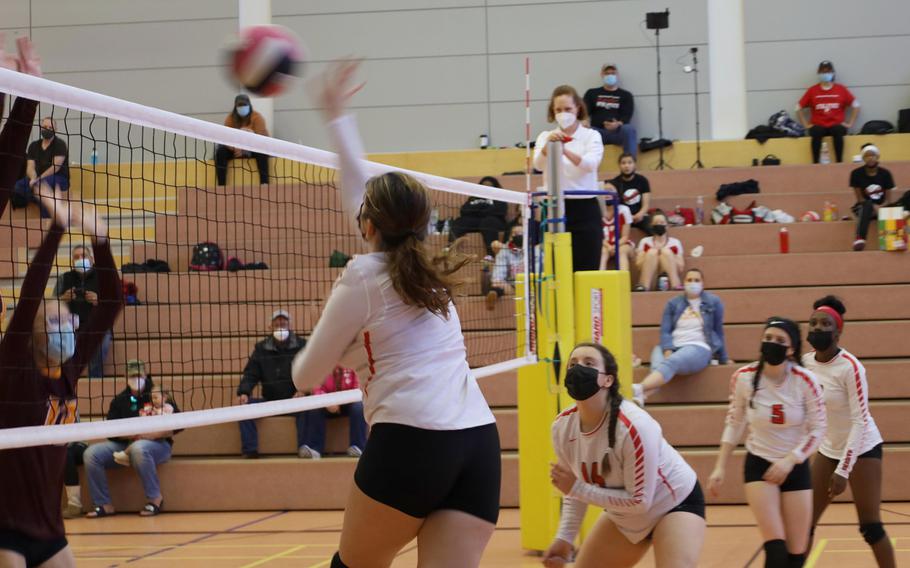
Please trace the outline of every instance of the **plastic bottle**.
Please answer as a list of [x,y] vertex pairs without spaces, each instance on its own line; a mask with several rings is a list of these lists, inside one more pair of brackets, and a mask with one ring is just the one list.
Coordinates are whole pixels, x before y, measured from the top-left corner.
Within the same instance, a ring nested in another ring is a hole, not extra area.
[[835,202],[831,202],[832,221],[836,221],[840,220],[839,213],[839,211],[836,203]]
[[820,151],[820,164],[830,164],[831,162],[830,152],[829,149],[828,144],[826,141],[822,143]]
[[824,204],[823,215],[823,222],[830,222],[834,220],[832,216],[833,214],[832,205],[830,201],[826,200]]
[[487,149],[489,146],[489,138],[487,134],[481,134],[479,138],[480,146],[481,149]]
[[695,225],[702,225],[704,220],[704,200],[703,196],[698,196],[696,200],[695,213]]
[[450,223],[448,219],[447,218],[444,222],[442,230],[442,234],[444,235],[448,235],[450,231]]
[[89,161],[92,166],[96,166],[98,164],[99,160],[98,154],[95,148],[93,147],[89,157]]
[[789,253],[789,233],[787,227],[782,227],[779,232],[779,241],[780,253],[784,254]]
[[428,234],[430,235],[437,234],[437,226],[439,218],[439,214],[438,209],[434,208],[431,213],[428,229]]

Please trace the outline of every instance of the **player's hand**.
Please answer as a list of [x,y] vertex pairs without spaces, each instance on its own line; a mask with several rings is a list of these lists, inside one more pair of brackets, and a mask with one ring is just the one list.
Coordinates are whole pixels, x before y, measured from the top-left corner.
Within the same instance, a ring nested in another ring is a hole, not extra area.
[[789,457],[785,457],[774,462],[772,464],[766,471],[762,477],[764,481],[777,485],[779,485],[783,483],[795,465]]
[[331,405],[325,408],[327,409],[325,410],[332,414],[339,414],[340,412],[340,406],[338,405]]
[[724,469],[716,467],[709,477],[707,486],[709,491],[712,496],[716,497],[719,495],[720,489],[723,485],[725,480],[725,473]]
[[73,300],[75,296],[75,288],[71,288],[62,293],[59,297],[60,300],[67,302],[69,302]]
[[551,470],[550,475],[552,484],[564,494],[569,494],[577,479],[573,472],[567,467],[559,463],[555,464],[551,463]]
[[364,87],[365,81],[352,86],[354,76],[360,63],[359,59],[346,58],[332,65],[321,76],[321,89],[318,99],[328,120],[334,120],[343,114],[350,98]]
[[71,215],[74,224],[81,226],[82,230],[95,240],[102,240],[106,239],[108,234],[106,224],[93,206],[88,205],[74,204],[71,208]]
[[242,150],[239,148],[233,148],[233,154],[234,158],[238,158],[242,157]]
[[94,306],[98,306],[98,297],[97,293],[86,289],[85,294],[85,299]]
[[24,36],[17,39],[17,47],[19,55],[18,63],[19,71],[34,76],[41,77],[42,73],[40,65],[40,57],[35,53],[33,45],[31,41],[28,37]]
[[573,561],[574,548],[572,544],[561,539],[555,539],[545,552],[544,551],[542,562],[546,568],[561,568],[567,563]]
[[844,492],[847,486],[847,479],[836,473],[832,473],[828,489],[828,497],[832,499]]
[[249,401],[249,396],[245,394],[242,394],[237,397],[237,400],[238,404],[243,405],[247,404]]
[[4,48],[5,44],[5,34],[0,32],[0,68],[5,68],[14,71],[18,71],[19,61],[15,55],[6,53]]

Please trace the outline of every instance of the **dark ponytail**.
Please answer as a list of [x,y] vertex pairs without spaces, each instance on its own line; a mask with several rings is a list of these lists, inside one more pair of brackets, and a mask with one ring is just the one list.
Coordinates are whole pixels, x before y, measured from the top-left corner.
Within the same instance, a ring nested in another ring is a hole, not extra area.
[[[764,330],[774,327],[782,330],[789,336],[794,353],[791,360],[798,364],[801,362],[801,336],[798,324],[794,321],[788,318],[773,316],[766,321]],[[752,391],[749,403],[750,408],[754,408],[754,398],[758,389],[760,379],[765,363],[764,356],[761,356],[752,381]]]
[[[600,354],[603,361],[605,374],[614,376],[614,380],[607,392],[609,408],[608,437],[608,443],[611,453],[615,444],[616,438],[616,428],[620,406],[623,400],[623,397],[620,391],[620,384],[618,374],[618,365],[615,358],[607,348],[598,343],[587,342],[577,344],[573,350],[583,347],[588,347],[596,349]],[[601,465],[602,475],[605,477],[610,471],[609,454],[605,454],[602,460]]]
[[843,317],[846,312],[846,308],[842,300],[836,296],[832,295],[828,295],[813,302],[813,309],[817,310],[821,307],[826,306],[833,309]]
[[[448,318],[448,307],[458,283],[451,275],[470,261],[467,257],[451,262],[449,257],[442,259],[430,259],[423,242],[426,235],[431,209],[428,191],[425,186],[411,176],[398,172],[390,172],[367,180],[361,219],[370,219],[382,237],[382,250],[388,254],[388,272],[394,288],[406,304],[424,308],[437,315]],[[442,270],[438,265],[443,259],[447,266]]]

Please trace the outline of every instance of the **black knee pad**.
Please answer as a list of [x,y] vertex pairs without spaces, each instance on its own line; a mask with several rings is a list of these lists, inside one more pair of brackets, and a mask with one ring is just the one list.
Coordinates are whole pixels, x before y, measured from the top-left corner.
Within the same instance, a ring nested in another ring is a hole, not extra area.
[[342,562],[339,552],[336,552],[332,558],[330,568],[350,568]]
[[887,535],[881,522],[875,523],[864,523],[860,525],[860,531],[865,541],[870,545],[874,545]]
[[788,565],[789,561],[785,542],[783,539],[767,540],[763,546],[765,553],[765,568],[780,568]]
[[796,554],[788,553],[788,561],[787,568],[803,568],[806,558],[806,554]]

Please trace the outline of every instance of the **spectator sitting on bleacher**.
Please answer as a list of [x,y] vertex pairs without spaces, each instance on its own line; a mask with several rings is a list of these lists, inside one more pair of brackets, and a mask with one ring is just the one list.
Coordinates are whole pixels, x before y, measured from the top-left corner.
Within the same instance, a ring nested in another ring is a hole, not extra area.
[[[486,251],[486,255],[495,256],[492,245],[507,228],[506,218],[508,210],[507,203],[479,197],[471,196],[461,207],[459,217],[453,220],[449,235],[449,243],[470,232],[479,232],[482,236]],[[495,177],[487,176],[480,180],[479,184],[491,187],[502,188],[501,184]]]
[[[169,415],[175,413],[175,406],[171,402],[169,394],[165,392],[160,384],[156,384],[151,387],[150,393],[150,403],[146,404],[139,412],[139,416],[156,416]],[[135,444],[131,444],[122,451],[114,452],[113,457],[115,462],[126,467],[131,466],[132,460],[139,458],[135,454],[138,450]]]
[[633,155],[623,153],[619,159],[620,174],[614,178],[605,182],[609,184],[617,191],[623,202],[629,209],[632,215],[632,227],[642,230],[646,235],[650,235],[650,223],[651,219],[649,214],[651,199],[651,189],[648,179],[636,171],[636,160]]
[[653,289],[659,277],[665,275],[668,279],[669,287],[675,290],[682,290],[681,277],[685,262],[683,254],[683,246],[679,240],[667,234],[668,226],[667,215],[658,209],[652,216],[651,225],[652,236],[645,237],[639,243],[635,258],[637,267],[640,273],[639,284],[635,286],[634,291],[645,291]]
[[491,311],[495,309],[497,300],[507,293],[512,294],[514,290],[516,276],[524,271],[524,258],[523,249],[524,243],[523,228],[520,224],[512,227],[508,243],[497,253],[492,273],[490,290],[486,295],[486,308]]
[[[172,453],[174,431],[160,431],[127,438],[112,438],[107,441],[93,444],[86,449],[83,458],[91,496],[95,507],[87,514],[87,518],[97,518],[111,515],[115,512],[109,492],[106,469],[122,467],[114,458],[114,454],[131,446],[131,465],[136,471],[143,485],[147,503],[140,512],[140,516],[154,516],[160,514],[163,502],[157,471],[157,466],[169,460]],[[146,373],[145,364],[142,360],[130,360],[127,364],[127,387],[112,399],[107,416],[108,420],[138,417],[145,406],[151,404],[152,378]],[[174,403],[174,412],[180,411]]]
[[[94,310],[98,304],[98,276],[93,267],[94,260],[91,249],[86,245],[76,245],[71,251],[73,269],[66,272],[58,278],[54,291],[54,296],[66,302],[71,313],[77,315],[82,326],[88,325]],[[88,367],[88,377],[93,378],[102,378],[104,364],[112,343],[112,330],[106,330],[104,337],[98,349],[92,357]]]
[[713,359],[725,365],[728,361],[723,327],[724,306],[719,297],[704,290],[703,274],[699,269],[693,268],[687,271],[685,278],[685,292],[671,299],[665,306],[661,323],[660,344],[653,349],[650,363],[651,371],[641,383],[633,384],[633,394],[636,402],[643,406],[646,397],[652,394],[678,374],[691,375],[699,372],[708,367]]
[[[52,187],[60,191],[68,191],[69,187],[68,149],[66,143],[56,135],[56,123],[52,117],[46,117],[41,120],[40,135],[41,139],[33,142],[29,145],[27,150],[26,177],[16,181],[14,192],[17,202],[23,206],[30,201],[38,203],[37,192],[40,183],[46,182]],[[42,218],[50,218],[50,213],[39,203]]]
[[[823,138],[829,134],[832,138],[837,162],[842,162],[845,136],[857,118],[860,105],[853,95],[844,85],[834,82],[835,74],[833,64],[829,61],[822,61],[818,68],[819,82],[808,89],[797,105],[797,115],[800,121],[807,129],[811,138],[811,148],[814,163],[820,163],[820,152]],[[807,121],[804,112],[806,108],[810,109],[810,117]],[[846,116],[848,106],[851,110],[850,118]]]
[[[287,311],[280,309],[271,314],[271,335],[257,343],[243,372],[243,377],[237,390],[238,404],[248,404],[293,398],[302,394],[297,392],[291,376],[291,365],[295,355],[306,346],[305,340],[291,331],[291,317]],[[258,432],[255,420],[241,420],[239,424],[241,439],[241,451],[244,458],[258,459]],[[305,417],[303,412],[294,414],[297,430],[297,446],[300,454],[305,444]],[[255,386],[261,383],[262,398],[252,398],[252,392]]]
[[851,208],[857,219],[857,226],[856,237],[853,244],[853,250],[861,251],[865,248],[868,231],[871,221],[875,219],[879,208],[885,204],[888,200],[889,193],[895,186],[891,171],[879,166],[880,150],[874,144],[865,144],[860,151],[864,165],[853,170],[850,177],[850,185],[857,197],[857,203]]
[[[305,412],[306,422],[305,444],[299,449],[298,455],[303,458],[318,459],[325,453],[326,425],[326,419],[348,416],[349,420],[349,445],[346,455],[359,458],[366,444],[367,432],[367,425],[364,418],[363,404],[360,400],[349,404],[341,405],[334,405]],[[336,366],[331,374],[326,377],[322,385],[313,390],[312,394],[316,395],[358,389],[359,385],[358,378],[354,370]]]
[[[215,166],[218,186],[226,186],[228,160],[242,158],[254,158],[257,164],[261,185],[267,185],[269,181],[269,157],[264,154],[248,151],[228,146],[218,145],[215,154]],[[224,121],[224,125],[230,128],[237,128],[265,136],[269,135],[264,117],[259,113],[253,110],[249,96],[245,94],[240,94],[235,97],[234,106]]]
[[624,153],[636,156],[638,151],[637,130],[630,124],[634,111],[634,97],[630,92],[618,87],[619,80],[617,67],[613,63],[602,66],[601,76],[603,85],[589,90],[584,94],[584,100],[590,120],[591,128],[601,135],[603,144],[622,145]]
[[[630,259],[634,253],[634,244],[630,239],[630,231],[633,217],[628,206],[623,204],[617,205],[611,202],[606,204],[606,214],[603,219],[604,231],[604,239],[600,270],[606,270],[610,259],[616,257],[616,218],[618,214],[619,230],[619,256],[616,269],[629,271]],[[606,189],[616,189],[608,185]]]

